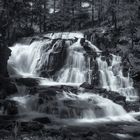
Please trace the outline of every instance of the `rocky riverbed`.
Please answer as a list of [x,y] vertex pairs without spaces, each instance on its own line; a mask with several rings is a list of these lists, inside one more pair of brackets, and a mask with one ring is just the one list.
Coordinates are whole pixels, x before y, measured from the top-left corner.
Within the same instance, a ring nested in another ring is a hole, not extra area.
[[[51,140],[59,140],[57,139],[64,140],[62,139],[68,140],[72,140],[76,139],[83,140],[87,139],[90,140],[109,140],[107,139],[116,140],[140,140],[139,126],[140,127],[139,119],[139,115],[133,115],[137,119],[130,123],[129,120],[113,122],[108,120],[107,122],[100,120],[97,122],[85,122],[81,123],[75,122],[74,124],[71,119],[66,121],[65,122],[65,118],[68,118],[68,112],[63,111],[60,115],[64,120],[62,121],[55,120],[52,116],[41,114],[40,115],[32,112],[31,114],[28,112],[20,115],[18,111],[19,102],[11,100],[7,98],[1,100],[1,108],[4,108],[3,112],[0,117],[0,136],[2,140],[16,139],[17,140],[23,139],[24,140],[43,140],[47,139]],[[131,111],[135,111],[133,110],[139,111],[140,106],[139,102],[135,103],[129,103],[125,102],[125,98],[121,97],[119,94],[109,91],[109,92],[104,89],[98,88],[92,88],[89,86],[84,87],[85,83],[81,85],[81,88],[76,87],[63,85],[59,86],[46,86],[48,87],[38,85],[38,80],[30,78],[17,78],[12,80],[16,81],[16,85],[22,86],[21,88],[26,86],[28,88],[26,89],[28,96],[36,99],[31,106],[35,109],[35,103],[37,103],[38,107],[46,103],[43,110],[48,107],[47,103],[50,103],[49,108],[50,106],[50,114],[57,111],[58,107],[54,105],[56,101],[56,97],[58,94],[62,94],[63,91],[68,92],[72,92],[76,95],[80,90],[84,91],[98,94],[110,99],[119,104],[123,105],[126,110]],[[70,100],[66,100],[64,104],[70,107],[68,108],[76,108],[76,104]],[[11,96],[18,96],[17,93]],[[82,101],[81,104],[82,105]]]

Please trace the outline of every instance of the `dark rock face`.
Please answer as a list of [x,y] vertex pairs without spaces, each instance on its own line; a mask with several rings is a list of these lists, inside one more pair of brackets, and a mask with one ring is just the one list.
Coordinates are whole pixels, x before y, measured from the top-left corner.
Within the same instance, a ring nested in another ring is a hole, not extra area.
[[[4,46],[1,43],[0,50],[0,99],[2,99],[2,100],[6,98],[8,96],[13,94],[17,92],[17,89],[15,84],[13,80],[12,82],[12,79],[8,78],[7,63],[8,60],[10,55],[11,55],[11,51],[8,47]],[[7,112],[10,114],[12,113],[11,108],[9,110],[9,106],[7,110]]]
[[51,120],[47,117],[43,117],[39,118],[33,119],[33,121],[39,122],[43,124],[50,124],[51,122]]
[[36,79],[30,78],[19,78],[15,79],[15,80],[18,85],[23,85],[27,87],[33,87],[38,85],[39,83],[40,82]]
[[86,89],[92,89],[93,87],[93,86],[86,82],[85,82],[79,86]]
[[[35,122],[31,121],[33,122],[22,122],[20,123],[19,121],[19,125],[22,127],[20,127],[20,131],[27,132],[31,132],[35,131],[35,132],[43,129],[44,127],[41,123]],[[15,122],[15,124],[16,124],[16,123]]]
[[4,115],[14,115],[18,114],[18,110],[17,103],[15,101],[9,100],[5,100],[1,102],[0,105],[0,106],[2,110]]
[[10,78],[6,78],[0,77],[0,99],[3,99],[10,95],[11,95],[17,92],[17,89],[15,84],[14,81],[13,82]]
[[[38,93],[40,93],[39,96],[40,97],[45,99],[47,97],[55,97],[57,94],[57,90],[56,90],[52,88],[47,88],[49,89],[43,90],[40,92]],[[45,94],[44,95],[44,93],[45,93]]]
[[140,111],[140,103],[138,102],[127,102],[124,107],[127,112],[133,111],[138,112]]
[[11,56],[11,51],[8,47],[4,46],[1,45],[0,48],[0,76],[3,76],[8,77],[7,66],[7,62],[9,58],[10,54]]
[[93,69],[92,74],[91,85],[93,85],[93,87],[100,87],[100,73],[98,67],[97,61],[93,60],[95,61],[92,61],[91,66],[92,71]]
[[[55,74],[58,70],[60,70],[64,64],[66,59],[67,53],[67,47],[68,47],[65,41],[66,40],[53,40],[52,43],[51,47],[52,46],[54,47],[54,51],[49,55],[49,59],[47,65],[43,65],[41,71],[40,76],[44,77],[48,77]],[[54,41],[58,41],[56,42],[54,44]],[[56,46],[53,46],[54,45]]]
[[89,47],[88,42],[86,42],[85,38],[81,38],[80,43],[81,45],[87,53],[88,54],[92,53],[94,51]]

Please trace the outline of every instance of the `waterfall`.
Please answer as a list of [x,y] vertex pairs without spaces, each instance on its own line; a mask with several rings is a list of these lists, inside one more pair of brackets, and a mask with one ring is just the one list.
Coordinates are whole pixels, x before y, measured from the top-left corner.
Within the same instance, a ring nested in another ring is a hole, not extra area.
[[[51,53],[53,53],[58,47],[62,47],[60,45],[61,40],[58,40],[51,46],[52,41],[48,40],[43,40],[45,41],[36,41],[34,42],[30,45],[25,45],[17,44],[9,49],[13,50],[12,51],[12,54],[9,60],[9,74],[12,75],[19,75],[25,77],[39,77],[40,75],[39,76],[40,71],[43,66],[47,67],[51,59],[50,60]],[[56,78],[57,76],[56,82],[63,83],[73,83],[82,84],[83,82],[90,81],[91,78],[90,59],[88,56],[86,57],[83,55],[86,53],[83,48],[80,44],[80,38],[78,41],[71,45],[71,43],[67,42],[68,47],[67,50],[68,54],[66,62],[64,67],[57,73]],[[51,82],[50,79],[46,79],[44,81],[48,82],[48,80]],[[52,81],[54,82],[56,81],[52,78]]]
[[[37,69],[39,69],[40,65],[38,65],[40,59],[48,60],[48,57],[51,51],[51,48],[50,51],[48,47],[50,43],[50,41],[46,40],[48,41],[44,40],[46,41],[36,41],[34,42],[30,45],[17,44],[9,49],[13,50],[12,51],[12,54],[9,60],[9,65],[10,63],[9,70],[10,75],[19,75],[25,77],[33,77],[38,76]],[[47,48],[49,50],[45,53],[43,50],[44,44]],[[11,69],[12,67],[12,71]],[[44,58],[45,57],[47,58]]]
[[58,82],[67,83],[82,83],[88,81],[87,77],[89,76],[87,74],[89,70],[90,63],[86,62],[84,54],[85,54],[85,52],[81,45],[80,44],[80,38],[76,43],[72,44],[68,49],[68,56],[66,62],[66,64],[59,73],[60,76],[59,76],[57,80]]
[[[44,87],[60,85],[66,85],[70,86],[79,85],[85,82],[91,84],[92,76],[93,71],[91,61],[93,58],[87,54],[86,50],[81,45],[80,41],[83,36],[81,33],[67,33],[61,34],[48,34],[44,36],[50,39],[44,39],[39,41],[35,41],[29,45],[17,44],[11,47],[12,53],[8,63],[9,74],[12,76],[37,78],[40,82],[40,86],[44,85]],[[64,91],[55,96],[51,98],[51,101],[42,99],[40,105],[39,102],[40,98],[38,93],[37,95],[33,96],[27,94],[13,97],[11,99],[19,103],[20,113],[29,113],[33,112],[44,113],[60,119],[69,119],[92,120],[106,119],[113,120],[117,120],[126,116],[131,120],[134,119],[129,115],[127,113],[122,106],[117,104],[110,100],[91,92],[84,92],[80,91],[76,94],[70,92],[66,92]],[[134,88],[132,79],[128,76],[129,77],[124,77],[122,72],[121,61],[121,57],[113,55],[111,60],[110,58],[110,66],[107,62],[103,57],[100,50],[90,42],[86,40],[86,42],[90,48],[92,50],[98,54],[96,60],[98,64],[98,69],[100,73],[100,83],[102,87],[108,90],[115,91],[126,97],[127,101],[134,101],[138,98],[137,93]],[[54,63],[58,63],[60,61],[56,61],[61,57],[56,57],[63,49],[63,41],[65,42],[65,47],[67,52],[67,56],[65,61],[61,68],[57,70],[56,74],[52,74],[49,78],[43,78],[40,74],[43,68],[46,72]],[[51,57],[53,53],[55,59]],[[46,92],[42,94],[47,94]]]
[[97,59],[100,75],[100,83],[102,87],[108,90],[119,92],[121,95],[125,96],[127,101],[135,101],[139,98],[138,97],[137,93],[133,86],[133,82],[131,78],[130,78],[128,73],[128,77],[124,77],[123,75],[121,63],[121,57],[112,54],[112,59],[110,59],[111,62],[110,67],[108,64],[106,60],[102,60],[102,56],[99,56]]

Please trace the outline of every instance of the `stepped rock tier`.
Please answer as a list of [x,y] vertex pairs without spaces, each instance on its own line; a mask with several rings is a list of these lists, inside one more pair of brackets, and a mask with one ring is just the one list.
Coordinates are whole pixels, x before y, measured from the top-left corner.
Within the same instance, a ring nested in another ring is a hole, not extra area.
[[65,32],[63,33],[54,33],[42,35],[41,37],[34,36],[26,43],[20,42],[11,47],[11,55],[8,62],[8,71],[10,76],[16,84],[17,89],[17,93],[9,97],[6,101],[9,104],[14,108],[13,112],[6,103],[2,103],[3,109],[2,114],[12,115],[12,113],[17,116],[19,120],[32,120],[36,122],[51,124],[79,125],[96,123],[115,122],[136,122],[135,116],[139,110],[139,99],[137,91],[133,86],[133,80],[130,78],[129,73],[124,75],[122,61],[121,57],[101,50],[90,42],[84,38],[84,34],[78,32],[72,33]]

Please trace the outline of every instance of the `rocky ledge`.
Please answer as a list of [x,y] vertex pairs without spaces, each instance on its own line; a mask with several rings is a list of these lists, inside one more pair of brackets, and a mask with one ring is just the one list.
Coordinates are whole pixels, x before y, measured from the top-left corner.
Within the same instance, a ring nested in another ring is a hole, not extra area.
[[0,121],[0,134],[1,140],[8,140],[12,139],[21,140],[21,139],[26,140],[47,140],[45,139],[54,140],[80,140],[109,140],[107,139],[116,140],[139,140],[140,138],[140,134],[139,130],[140,124],[138,123],[110,123],[98,124],[94,124],[88,125],[90,124],[84,124],[84,126],[66,126],[60,125],[62,126],[50,125],[45,125],[45,124],[33,121],[28,122],[10,121]]

